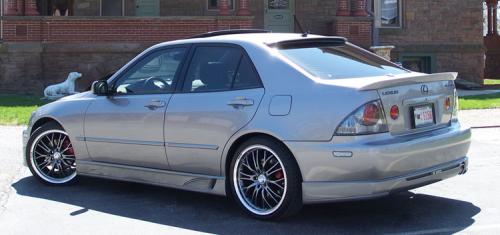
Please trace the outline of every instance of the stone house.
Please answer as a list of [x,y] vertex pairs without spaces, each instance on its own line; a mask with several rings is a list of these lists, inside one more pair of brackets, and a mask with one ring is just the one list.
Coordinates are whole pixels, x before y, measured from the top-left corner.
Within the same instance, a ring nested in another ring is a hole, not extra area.
[[[178,39],[205,32],[224,29],[263,28],[278,32],[307,32],[316,34],[344,36],[354,43],[366,48],[376,45],[395,45],[391,59],[410,69],[425,72],[457,71],[462,79],[482,83],[485,67],[485,38],[483,34],[483,0],[0,0],[2,7],[0,47],[0,92],[23,92],[40,93],[45,86],[63,80],[70,71],[80,71],[85,75],[78,85],[79,89],[85,89],[91,81],[99,78],[117,69],[145,48],[159,42]],[[495,39],[499,34],[492,30],[490,37]],[[497,0],[485,0],[493,7]],[[490,18],[497,16],[492,9]]]

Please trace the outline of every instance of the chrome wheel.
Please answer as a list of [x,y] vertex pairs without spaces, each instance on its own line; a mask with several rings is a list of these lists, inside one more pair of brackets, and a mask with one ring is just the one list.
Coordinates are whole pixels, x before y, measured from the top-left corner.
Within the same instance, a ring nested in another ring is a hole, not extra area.
[[76,175],[75,154],[72,145],[66,132],[59,130],[49,130],[38,135],[32,143],[30,151],[30,159],[32,167],[36,174],[44,180],[50,183],[57,184],[65,183],[73,179]]
[[269,215],[276,211],[283,203],[287,190],[287,177],[285,169],[281,160],[275,152],[266,146],[260,145],[252,145],[241,152],[236,161],[233,174],[233,181],[235,190],[238,198],[245,208],[257,215]]

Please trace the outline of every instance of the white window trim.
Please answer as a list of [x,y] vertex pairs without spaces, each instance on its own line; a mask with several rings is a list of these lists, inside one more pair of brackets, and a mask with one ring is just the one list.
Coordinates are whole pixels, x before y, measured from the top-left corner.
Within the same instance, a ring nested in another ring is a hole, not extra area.
[[375,27],[380,28],[398,29],[403,28],[403,19],[404,21],[403,9],[404,1],[402,0],[398,0],[399,2],[398,6],[399,22],[397,25],[383,25],[381,19],[381,0],[374,0],[374,4],[375,22]]
[[[122,2],[122,7],[121,16],[125,16],[125,0],[121,0]],[[100,10],[99,14],[100,16],[104,16],[102,14],[102,4],[103,0],[100,0],[100,7],[99,12]]]
[[[206,3],[206,9],[207,11],[211,11],[214,12],[219,11],[219,8],[215,9],[210,9],[209,6],[209,1],[211,0],[207,0]],[[234,11],[236,8],[236,1],[234,0],[229,0],[227,1],[232,1],[232,9],[230,6],[229,10],[231,11]]]

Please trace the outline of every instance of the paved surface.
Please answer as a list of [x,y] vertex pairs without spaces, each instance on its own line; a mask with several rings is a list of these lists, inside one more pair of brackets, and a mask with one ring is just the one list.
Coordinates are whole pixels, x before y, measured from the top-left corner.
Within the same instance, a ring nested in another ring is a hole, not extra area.
[[479,128],[486,127],[500,127],[500,109],[480,109],[476,110],[465,110],[459,111],[458,117],[462,124],[471,127]]
[[[1,193],[0,234],[50,234],[54,233],[97,234],[162,234],[197,233],[201,232],[223,234],[310,234],[325,233],[370,234],[376,233],[395,234],[448,234],[457,232],[471,234],[494,234],[500,231],[500,166],[500,128],[474,129],[472,147],[470,153],[470,171],[465,175],[408,192],[376,200],[310,206],[306,206],[299,215],[280,222],[264,222],[251,219],[241,213],[235,205],[224,198],[220,197],[136,184],[81,177],[77,184],[66,187],[48,187],[37,182],[21,164],[21,127],[0,127],[0,145],[2,162],[0,166],[0,187]],[[500,116],[496,116],[496,120],[500,122]]]

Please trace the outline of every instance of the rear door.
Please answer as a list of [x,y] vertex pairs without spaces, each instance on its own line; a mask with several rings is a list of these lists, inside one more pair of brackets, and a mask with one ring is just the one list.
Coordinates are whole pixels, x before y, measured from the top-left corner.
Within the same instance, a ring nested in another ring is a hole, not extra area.
[[171,99],[166,113],[165,132],[166,149],[171,169],[177,171],[213,175],[220,175],[220,162],[223,149],[229,138],[248,123],[254,116],[264,92],[260,79],[250,59],[241,47],[228,44],[204,44],[195,46],[190,63],[187,69],[183,86]]

